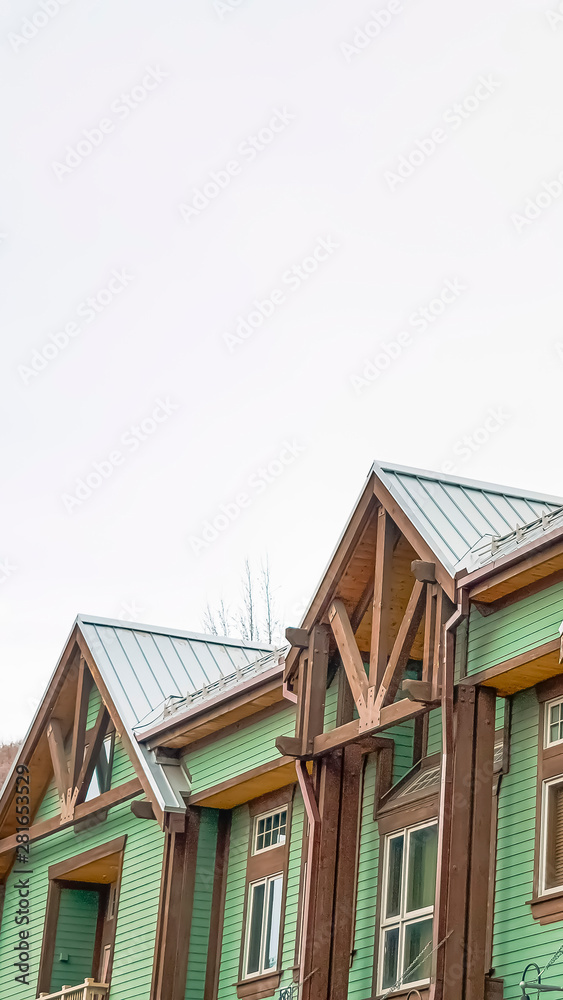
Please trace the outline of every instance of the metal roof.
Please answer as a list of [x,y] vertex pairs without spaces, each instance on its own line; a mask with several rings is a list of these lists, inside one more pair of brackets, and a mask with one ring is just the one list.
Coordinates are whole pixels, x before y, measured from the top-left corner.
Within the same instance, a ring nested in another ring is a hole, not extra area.
[[229,638],[139,624],[79,614],[76,622],[84,636],[120,718],[138,752],[142,764],[163,809],[170,811],[184,811],[184,795],[190,791],[187,775],[181,767],[156,763],[154,753],[135,741],[134,729],[162,717],[165,704],[171,699],[183,700],[223,681],[230,684],[252,665],[274,651],[273,647]]
[[563,506],[563,498],[459,477],[450,476],[383,462],[375,462],[371,469],[380,479],[452,576],[460,569],[472,561],[472,551],[488,537],[505,535]]
[[503,536],[489,536],[472,549],[471,560],[467,562],[467,568],[471,571],[481,567],[492,561],[508,555],[522,547],[563,527],[563,505]]

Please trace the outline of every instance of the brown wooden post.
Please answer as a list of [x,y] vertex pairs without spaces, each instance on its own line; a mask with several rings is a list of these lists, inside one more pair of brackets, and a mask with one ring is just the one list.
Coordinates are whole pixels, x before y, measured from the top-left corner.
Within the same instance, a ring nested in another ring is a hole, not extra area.
[[353,744],[344,749],[343,756],[342,782],[336,875],[336,884],[333,927],[333,942],[329,994],[329,1000],[341,1000],[347,996],[351,952],[353,948],[358,847],[359,841],[359,824],[364,754],[361,748]]
[[490,858],[492,817],[496,695],[493,688],[479,687],[476,694],[475,729],[475,753],[474,762],[472,836],[469,878],[469,893],[466,941],[466,983],[465,1000],[483,1000],[485,974],[489,971],[487,956],[487,910],[489,895]]
[[457,702],[455,708],[455,742],[451,815],[445,932],[446,939],[443,945],[443,966],[441,980],[437,985],[436,996],[443,997],[447,1000],[462,1000],[465,974],[465,937],[468,896],[468,870],[471,837],[474,733],[475,723],[475,687],[464,686],[457,689]]
[[381,505],[378,510],[377,526],[372,623],[369,677],[369,686],[375,686],[381,681],[387,664],[391,607],[391,568],[394,544],[398,533],[395,524]]
[[310,957],[302,992],[303,1000],[327,1000],[330,980],[330,970],[333,935],[333,911],[334,907],[342,767],[342,750],[325,756],[316,766],[317,774],[318,801],[320,818],[320,840],[317,865],[312,880],[307,942]]
[[324,728],[324,714],[326,694],[329,647],[329,630],[327,626],[315,625],[311,631],[304,682],[303,686],[300,682],[299,696],[301,700],[301,732],[302,754],[312,753],[314,737],[323,732]]
[[164,857],[151,991],[151,1000],[184,1000],[185,993],[196,864],[200,811],[195,807],[188,807],[184,832],[176,832],[167,830],[164,851]]

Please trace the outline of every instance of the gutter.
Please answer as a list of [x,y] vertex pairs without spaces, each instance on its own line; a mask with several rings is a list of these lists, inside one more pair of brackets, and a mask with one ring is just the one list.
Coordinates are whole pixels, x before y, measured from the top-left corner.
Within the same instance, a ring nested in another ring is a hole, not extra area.
[[515,566],[525,558],[530,556],[539,555],[546,549],[559,542],[563,544],[563,527],[559,527],[539,538],[518,547],[508,554],[485,564],[484,566],[469,573],[463,570],[456,574],[455,582],[458,589],[464,590],[483,581],[498,572]]

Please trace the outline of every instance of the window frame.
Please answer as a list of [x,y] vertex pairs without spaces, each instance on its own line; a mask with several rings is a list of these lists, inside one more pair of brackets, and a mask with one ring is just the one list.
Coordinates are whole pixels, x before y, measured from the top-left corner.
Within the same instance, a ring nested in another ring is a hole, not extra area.
[[544,704],[543,711],[544,749],[549,749],[553,747],[560,746],[563,748],[563,736],[557,740],[553,741],[549,740],[549,731],[550,725],[549,718],[551,708],[557,705],[561,706],[561,717],[559,722],[560,728],[563,723],[563,697],[551,699]]
[[563,675],[558,675],[537,685],[535,689],[539,704],[538,723],[535,837],[533,883],[533,897],[525,902],[530,906],[533,918],[543,925],[563,920],[563,886],[545,888],[545,875],[547,836],[547,828],[545,820],[547,811],[546,788],[556,782],[558,778],[563,780],[563,741],[555,741],[547,745],[546,735],[549,716],[548,708],[556,702],[563,700]]
[[[248,802],[249,816],[249,824],[246,871],[245,875],[243,920],[240,946],[239,969],[239,980],[236,985],[238,998],[266,997],[274,995],[281,979],[281,962],[284,942],[285,918],[292,816],[292,808],[296,785],[292,784]],[[247,948],[249,937],[250,899],[250,886],[266,878],[271,878],[282,874],[281,915],[276,967],[259,973],[246,974]],[[287,812],[285,842],[254,853],[255,829],[255,820],[272,812],[282,811],[284,808]]]
[[[259,977],[263,977],[277,972],[279,967],[280,955],[279,943],[282,936],[282,923],[283,913],[282,909],[284,885],[286,877],[284,871],[279,871],[247,883],[247,911],[248,915],[245,932],[245,940],[243,964],[243,977],[245,981]],[[280,926],[276,962],[275,968],[265,968],[264,964],[266,940],[266,931],[270,909],[269,904],[269,888],[271,884],[281,879],[280,918]],[[248,964],[254,900],[253,895],[254,888],[261,885],[265,886],[264,898],[265,902],[260,935],[260,948],[259,969],[255,972],[248,972]]]
[[548,811],[549,807],[550,789],[559,786],[563,787],[563,773],[550,778],[542,780],[541,804],[540,837],[539,878],[539,892],[540,896],[552,895],[563,892],[563,876],[561,883],[557,885],[549,887],[547,885],[546,872],[548,856],[547,844],[549,833]]
[[[258,814],[253,817],[252,822],[253,831],[252,834],[252,855],[255,856],[276,849],[277,847],[284,846],[287,839],[288,831],[288,811],[287,807],[282,805]],[[268,847],[256,848],[256,842],[259,835],[257,827],[260,820],[270,817],[286,812],[284,842],[279,841],[275,844],[270,844]]]
[[[402,968],[404,957],[405,929],[412,924],[420,923],[425,919],[434,919],[435,907],[435,898],[431,905],[410,911],[406,911],[406,899],[411,837],[413,832],[434,827],[438,833],[438,819],[434,817],[416,823],[403,825],[384,834],[383,839],[382,863],[383,875],[380,897],[381,902],[378,922],[379,940],[377,946],[377,996],[390,988],[382,985],[385,936],[388,930],[397,927],[399,931],[399,943],[397,963],[397,976]],[[399,914],[389,917],[385,917],[385,910],[389,880],[389,855],[391,842],[403,835],[405,847],[402,863],[400,902]],[[431,980],[430,976],[425,978],[402,983],[397,990],[402,991],[428,985]]]

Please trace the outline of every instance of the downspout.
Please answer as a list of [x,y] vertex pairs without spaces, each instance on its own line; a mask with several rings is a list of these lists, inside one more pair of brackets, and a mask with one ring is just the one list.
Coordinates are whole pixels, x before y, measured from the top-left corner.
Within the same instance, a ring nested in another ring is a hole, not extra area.
[[304,971],[311,893],[316,848],[320,835],[320,814],[310,775],[307,770],[305,760],[296,760],[296,771],[300,789],[304,803],[309,826],[307,865],[300,934],[299,963],[300,968],[299,975],[299,986],[301,991],[305,977]]
[[434,978],[429,990],[429,1000],[444,1000],[444,948],[447,931],[447,894],[450,850],[453,792],[454,740],[454,681],[455,659],[455,634],[462,621],[468,617],[469,610],[466,593],[462,592],[460,603],[455,611],[445,624],[443,633],[441,710],[442,716],[442,757],[439,814],[438,847],[438,866],[436,884],[435,909],[436,916],[433,932],[433,948],[436,956]]

